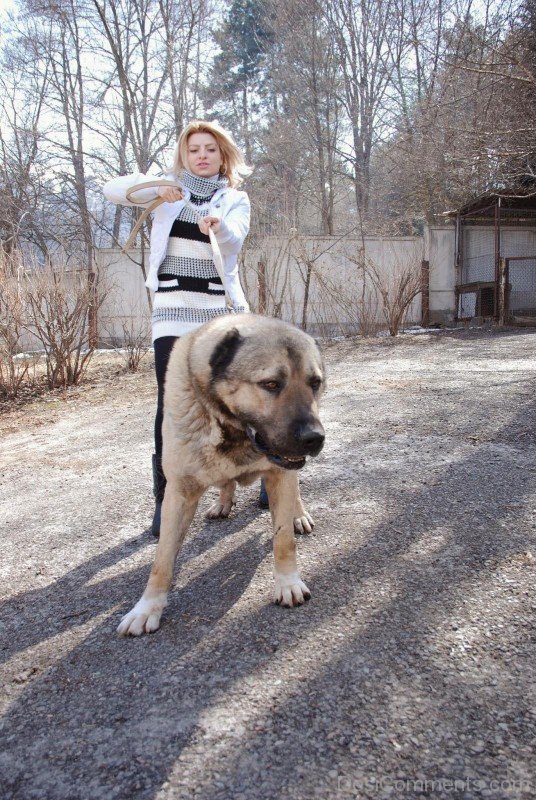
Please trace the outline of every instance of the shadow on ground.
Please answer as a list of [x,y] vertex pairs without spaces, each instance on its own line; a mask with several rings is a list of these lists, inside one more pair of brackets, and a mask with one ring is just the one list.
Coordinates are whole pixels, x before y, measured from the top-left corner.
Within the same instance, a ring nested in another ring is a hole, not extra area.
[[[534,546],[526,530],[510,527],[511,507],[524,509],[532,477],[516,465],[517,451],[504,452],[499,462],[484,463],[478,449],[447,469],[432,496],[429,486],[396,494],[396,510],[371,529],[357,525],[351,511],[323,512],[317,536],[329,536],[329,526],[356,526],[355,540],[348,539],[315,573],[306,575],[315,595],[307,606],[288,612],[265,601],[239,615],[232,612],[267,553],[266,537],[254,533],[174,595],[161,631],[137,640],[118,639],[113,631],[121,614],[142,591],[148,571],[143,567],[86,587],[87,580],[151,540],[140,536],[81,565],[52,586],[15,597],[1,608],[5,657],[58,635],[113,610],[45,673],[35,678],[14,702],[2,722],[0,768],[4,799],[35,798],[134,798],[199,797],[205,800],[254,798],[454,796],[441,786],[425,791],[414,782],[445,778],[473,781],[456,796],[529,797],[530,755],[535,727],[530,727],[530,663],[523,620],[507,607],[508,583],[497,586],[496,572]],[[489,637],[476,629],[475,660],[456,645],[456,627],[466,625],[488,603]],[[342,467],[326,480],[315,474],[311,492],[356,491],[354,476]],[[201,551],[252,520],[253,510],[244,516],[202,529]],[[431,526],[448,532],[433,551],[415,557],[416,546]],[[480,520],[467,515],[463,499],[474,492],[493,517]],[[528,783],[485,795],[491,781],[509,778]],[[501,433],[508,440],[508,427],[524,426],[533,410],[525,406]],[[315,545],[311,538],[300,543],[304,554]],[[281,664],[282,683],[273,686]],[[413,780],[404,790],[395,781]],[[222,707],[223,718],[210,712]]]

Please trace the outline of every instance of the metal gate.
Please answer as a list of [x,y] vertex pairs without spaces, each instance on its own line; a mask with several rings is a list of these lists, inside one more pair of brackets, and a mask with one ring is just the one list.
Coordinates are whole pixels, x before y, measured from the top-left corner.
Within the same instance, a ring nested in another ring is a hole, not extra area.
[[511,323],[536,325],[536,256],[517,256],[500,259],[499,282],[499,321],[503,324]]

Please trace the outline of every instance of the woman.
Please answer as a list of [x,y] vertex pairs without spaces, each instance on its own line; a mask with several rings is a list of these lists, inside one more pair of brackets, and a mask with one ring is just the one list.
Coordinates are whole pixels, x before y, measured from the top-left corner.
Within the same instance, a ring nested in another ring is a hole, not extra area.
[[[152,316],[152,336],[154,347],[158,397],[155,425],[155,452],[153,456],[153,488],[156,504],[152,527],[152,534],[159,536],[161,508],[166,483],[161,464],[164,379],[170,354],[176,339],[218,315],[228,313],[225,296],[226,290],[235,312],[250,311],[240,283],[238,271],[238,256],[249,229],[250,206],[247,194],[237,189],[242,179],[241,175],[249,173],[240,151],[228,132],[213,122],[193,121],[183,130],[178,141],[171,171],[162,178],[176,181],[181,188],[165,187],[138,190],[133,204],[125,198],[129,188],[155,178],[137,173],[108,181],[103,190],[107,199],[117,204],[149,206],[159,195],[165,202],[154,210],[149,269],[146,285],[155,292]],[[214,264],[208,229],[214,233],[224,261],[225,288]]]

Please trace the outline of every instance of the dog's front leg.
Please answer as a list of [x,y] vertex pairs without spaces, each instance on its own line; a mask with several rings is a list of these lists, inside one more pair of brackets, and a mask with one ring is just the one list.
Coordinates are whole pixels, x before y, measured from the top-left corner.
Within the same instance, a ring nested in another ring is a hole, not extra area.
[[294,533],[294,516],[299,495],[298,477],[296,472],[279,471],[275,470],[266,474],[265,481],[270,503],[274,534],[273,546],[275,583],[274,598],[275,602],[288,607],[301,604],[311,596],[309,589],[301,579],[297,569],[296,552],[296,541]]
[[195,512],[203,490],[189,482],[187,488],[180,482],[168,481],[162,507],[161,530],[154,561],[146,588],[138,603],[124,616],[117,630],[122,635],[139,635],[156,631],[160,624],[161,614],[167,603],[167,596],[172,580],[175,561]]

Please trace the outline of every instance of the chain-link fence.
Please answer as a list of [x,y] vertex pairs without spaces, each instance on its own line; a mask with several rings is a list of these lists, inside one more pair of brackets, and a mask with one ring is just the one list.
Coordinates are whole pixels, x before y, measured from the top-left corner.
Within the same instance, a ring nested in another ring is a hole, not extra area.
[[507,297],[507,303],[508,313],[511,318],[517,319],[528,318],[536,320],[536,255],[532,257],[528,256],[511,257],[506,259],[506,280],[508,288]]

